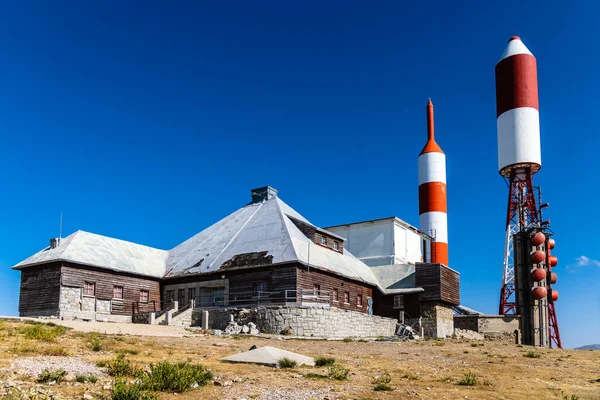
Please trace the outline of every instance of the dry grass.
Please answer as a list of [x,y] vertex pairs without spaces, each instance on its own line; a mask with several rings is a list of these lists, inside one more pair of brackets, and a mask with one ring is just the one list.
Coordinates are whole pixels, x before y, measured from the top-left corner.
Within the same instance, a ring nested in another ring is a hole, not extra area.
[[[166,360],[172,363],[192,362],[205,365],[220,382],[232,381],[230,386],[209,385],[176,395],[166,392],[159,395],[159,399],[219,399],[260,398],[261,394],[273,389],[288,391],[303,389],[320,390],[330,398],[341,399],[465,398],[498,399],[529,399],[534,392],[536,399],[600,399],[598,359],[600,352],[540,349],[500,342],[485,342],[484,347],[471,345],[469,341],[447,340],[442,347],[435,341],[403,342],[361,342],[284,340],[242,337],[238,339],[186,333],[188,337],[140,337],[81,333],[70,330],[48,342],[36,339],[27,339],[20,331],[26,324],[7,321],[0,323],[0,367],[9,367],[11,359],[39,355],[50,351],[60,353],[63,349],[92,363],[107,363],[115,360],[118,354],[125,354],[133,369],[148,371],[150,366]],[[349,370],[346,381],[329,378],[330,366],[312,367],[300,366],[292,370],[221,362],[220,358],[239,352],[247,351],[252,345],[261,346],[268,345],[315,357],[326,355],[335,359],[335,364]],[[112,385],[115,378],[100,375],[98,383],[74,386],[74,382],[64,382],[47,387],[60,398],[81,399],[86,388],[94,390],[94,398],[110,398],[112,391],[102,389],[106,385]],[[458,385],[470,371],[478,380],[474,386]],[[89,346],[94,337],[101,341],[103,349],[95,353]],[[373,377],[382,376],[387,372],[391,373],[391,383],[375,382]],[[374,386],[380,383],[394,387],[393,391],[374,391]],[[540,354],[541,358],[523,357],[530,351]],[[133,377],[124,377],[124,381],[128,390]],[[34,385],[35,377],[30,377],[28,382]],[[24,378],[8,375],[12,380]]]

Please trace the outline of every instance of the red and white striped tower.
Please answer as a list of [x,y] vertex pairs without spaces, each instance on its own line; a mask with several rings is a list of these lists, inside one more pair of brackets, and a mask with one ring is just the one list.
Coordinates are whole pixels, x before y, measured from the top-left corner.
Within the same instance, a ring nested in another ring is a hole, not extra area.
[[[513,235],[519,232],[529,232],[542,229],[548,229],[548,223],[542,223],[540,210],[532,180],[534,175],[541,169],[541,154],[537,70],[535,58],[518,36],[513,36],[509,40],[500,60],[495,67],[498,153],[498,166],[500,175],[506,179],[509,187],[502,286],[500,294],[499,314],[516,313],[519,304],[524,304],[515,295],[516,286],[529,289],[530,281],[515,282],[515,273],[513,241]],[[550,338],[554,330],[558,335],[558,326],[546,325],[547,317],[534,327],[537,331],[548,330]],[[554,304],[541,299],[535,303],[535,307],[549,307],[549,313],[554,313]],[[557,345],[561,346],[559,338]]]
[[434,120],[433,105],[430,99],[427,106],[428,140],[418,158],[419,196],[420,229],[430,235],[434,239],[431,245],[431,262],[444,264],[448,267],[448,241],[447,218],[446,173],[446,156],[434,139]]
[[537,208],[532,185],[532,177],[541,167],[541,157],[536,60],[518,36],[513,36],[509,40],[502,56],[495,69],[496,85],[497,128],[499,173],[507,179],[509,187],[508,212],[507,211],[503,278],[499,309],[501,315],[515,312],[514,290],[515,291],[512,239],[514,234],[522,230],[531,224],[537,222]]

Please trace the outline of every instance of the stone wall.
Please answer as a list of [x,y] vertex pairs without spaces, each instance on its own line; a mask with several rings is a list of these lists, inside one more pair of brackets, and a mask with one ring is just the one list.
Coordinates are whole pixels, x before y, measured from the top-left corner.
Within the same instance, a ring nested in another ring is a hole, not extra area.
[[[230,319],[230,315],[234,314],[234,320],[239,324],[247,324],[254,321],[260,331],[277,334],[289,329],[291,335],[299,336],[335,338],[393,336],[396,330],[397,320],[383,317],[369,315],[365,313],[331,308],[301,307],[262,307],[251,309],[217,309],[209,310],[209,329],[225,329]],[[198,327],[201,323],[201,309],[194,309],[191,325]]]
[[97,299],[96,302],[96,312],[99,313],[106,314],[110,314],[111,312],[111,301],[109,300],[101,300]]
[[94,320],[106,322],[131,323],[132,319],[130,315],[117,315],[111,314],[111,300],[100,300],[94,297],[88,296],[82,296],[82,288],[78,287],[61,286],[60,292],[59,311],[59,317],[66,319],[77,319]]
[[519,329],[519,316],[511,315],[504,316],[498,315],[468,315],[464,316],[454,316],[454,323],[457,328],[470,330],[483,333],[507,332],[512,334],[514,331]]
[[423,302],[421,312],[421,334],[426,338],[445,338],[454,334],[454,317],[451,306],[444,303],[436,302]]

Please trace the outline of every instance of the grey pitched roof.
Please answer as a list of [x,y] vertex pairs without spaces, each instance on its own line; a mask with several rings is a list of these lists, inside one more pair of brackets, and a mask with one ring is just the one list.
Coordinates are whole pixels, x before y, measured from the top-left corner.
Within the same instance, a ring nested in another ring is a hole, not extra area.
[[159,278],[164,275],[165,263],[168,252],[143,245],[78,230],[60,241],[60,245],[55,248],[48,247],[31,256],[14,266],[13,269],[20,269],[31,266],[57,261],[63,261],[99,267],[117,271]]
[[300,262],[322,270],[328,270],[339,275],[377,285],[377,281],[370,268],[348,252],[341,253],[316,245],[299,230],[289,217],[315,226],[277,197],[264,201],[247,205],[184,242],[169,252],[166,277],[171,277],[197,273],[213,272],[251,265],[263,265],[293,262]]
[[266,201],[248,204],[177,246],[169,251],[161,250],[125,241],[82,231],[78,231],[61,240],[60,245],[55,248],[47,247],[13,267],[17,269],[57,261],[66,261],[124,272],[160,278],[221,271],[255,266],[297,262],[374,285],[379,284],[371,269],[347,251],[340,253],[315,244],[299,230],[290,217],[312,226],[315,226],[276,196]]
[[423,289],[415,287],[415,266],[410,264],[405,263],[403,264],[399,264],[375,266],[371,266],[370,268],[377,280],[380,288],[385,294],[391,294],[414,293],[423,291]]

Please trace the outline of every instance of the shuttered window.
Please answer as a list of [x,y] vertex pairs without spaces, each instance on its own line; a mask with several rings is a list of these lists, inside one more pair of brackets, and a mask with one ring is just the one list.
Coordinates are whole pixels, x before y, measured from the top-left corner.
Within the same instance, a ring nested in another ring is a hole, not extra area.
[[84,282],[84,295],[91,296],[95,296],[95,283],[89,282],[85,281],[87,282]]
[[116,299],[123,299],[123,287],[121,286],[114,286],[113,289],[113,298]]

